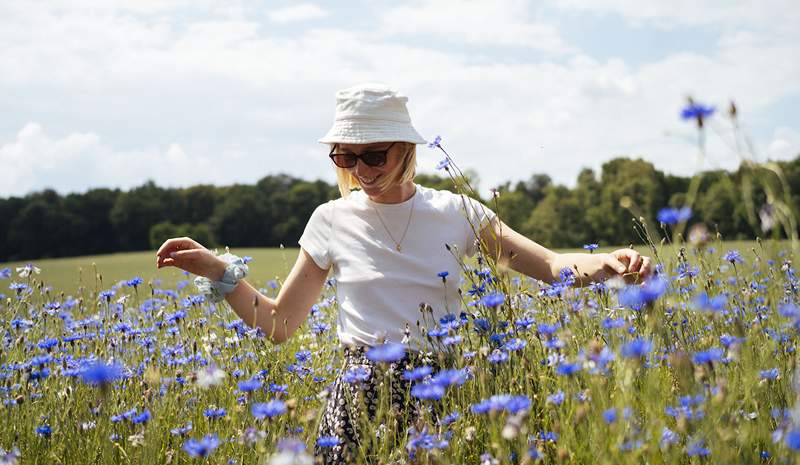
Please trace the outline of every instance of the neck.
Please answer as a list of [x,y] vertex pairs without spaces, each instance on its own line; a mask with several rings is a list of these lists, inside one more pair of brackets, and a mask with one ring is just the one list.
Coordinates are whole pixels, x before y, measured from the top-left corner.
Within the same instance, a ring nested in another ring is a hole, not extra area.
[[370,200],[376,203],[392,204],[396,203],[400,203],[410,199],[415,192],[415,186],[413,182],[410,181],[405,183],[396,185],[389,188],[380,194],[376,195],[370,195],[368,196]]

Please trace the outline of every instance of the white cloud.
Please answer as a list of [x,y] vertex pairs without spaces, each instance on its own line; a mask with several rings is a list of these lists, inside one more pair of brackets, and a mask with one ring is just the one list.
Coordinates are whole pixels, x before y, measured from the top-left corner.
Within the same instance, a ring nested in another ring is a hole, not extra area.
[[274,22],[279,23],[297,22],[323,18],[328,16],[328,12],[324,9],[314,4],[306,3],[302,3],[279,9],[274,10],[267,13],[269,19]]
[[779,127],[775,129],[772,140],[769,144],[767,152],[768,158],[774,160],[786,160],[793,159],[800,154],[800,132],[788,127]]
[[100,137],[93,133],[73,133],[60,138],[49,136],[40,123],[30,122],[21,129],[13,140],[0,146],[0,165],[4,168],[0,173],[0,195],[19,195],[46,188],[52,188],[60,192],[81,191],[89,187],[121,187],[128,188],[152,178],[159,184],[171,186],[193,184],[209,178],[208,174],[213,167],[210,159],[203,157],[189,157],[179,144],[170,144],[165,150],[155,147],[126,151],[114,149],[103,144]]
[[[328,129],[333,112],[334,90],[363,80],[390,82],[410,96],[409,104],[416,126],[429,139],[440,132],[461,167],[479,170],[484,187],[545,171],[560,182],[572,183],[582,166],[596,167],[616,155],[643,156],[670,173],[689,174],[700,167],[735,167],[739,160],[710,136],[708,166],[696,165],[692,125],[680,121],[677,114],[687,94],[722,107],[735,97],[746,123],[769,124],[768,108],[785,97],[800,94],[800,70],[795,43],[781,41],[767,31],[751,29],[721,33],[716,49],[710,54],[679,52],[635,67],[621,58],[601,60],[574,49],[554,30],[538,26],[549,23],[519,1],[505,0],[499,4],[448,1],[420,3],[421,11],[391,6],[379,18],[359,17],[358,23],[377,25],[373,29],[300,29],[293,36],[279,35],[247,15],[207,15],[216,8],[199,6],[197,18],[171,14],[168,1],[151,3],[152,16],[129,15],[125,9],[102,8],[56,12],[43,8],[16,7],[0,29],[0,103],[11,110],[0,113],[0,128],[11,128],[2,147],[2,164],[14,168],[0,173],[1,195],[52,186],[77,191],[96,185],[134,186],[150,178],[163,185],[252,182],[265,175],[283,172],[309,179],[333,179],[333,172],[317,139]],[[782,151],[790,136],[755,139],[763,154]],[[419,160],[423,171],[432,171],[440,155],[421,146]],[[477,59],[472,44],[486,44],[500,52]],[[525,54],[538,47],[555,53],[528,59]],[[507,48],[523,55],[507,61],[501,54]],[[430,37],[451,41],[444,49]]]
[[386,9],[379,14],[380,23],[379,30],[390,35],[417,37],[421,35],[431,35],[446,42],[478,45],[511,46],[533,49],[554,54],[568,53],[574,50],[560,35],[554,24],[535,20],[528,12],[529,6],[526,2],[518,0],[496,0],[490,3],[472,0],[423,0]]
[[562,8],[583,11],[591,11],[603,14],[612,13],[619,14],[635,25],[649,24],[667,28],[679,26],[716,26],[731,30],[742,27],[749,27],[783,33],[796,31],[795,26],[800,19],[800,5],[794,0],[674,0],[667,2],[659,0],[554,0],[555,4]]

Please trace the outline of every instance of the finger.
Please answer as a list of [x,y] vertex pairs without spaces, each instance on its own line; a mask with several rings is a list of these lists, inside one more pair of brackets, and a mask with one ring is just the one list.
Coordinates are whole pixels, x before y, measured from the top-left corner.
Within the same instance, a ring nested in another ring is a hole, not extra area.
[[634,250],[631,250],[630,259],[628,267],[628,272],[634,272],[638,271],[642,261],[642,257],[639,253]]
[[609,254],[604,261],[604,265],[609,267],[618,273],[624,273],[626,269],[625,265],[613,255]]
[[179,262],[184,262],[191,261],[199,257],[201,252],[197,249],[190,249],[188,250],[179,250],[171,252],[170,251],[169,258]]
[[164,242],[157,252],[157,256],[167,256],[171,251],[176,250],[196,248],[196,243],[192,240],[186,237],[179,238],[171,238]]
[[170,258],[164,258],[160,263],[159,269],[160,268],[168,266],[177,266],[175,260]]
[[646,278],[650,275],[652,271],[651,260],[649,257],[643,257],[642,262],[642,264],[640,268],[639,273],[642,278]]
[[178,244],[180,240],[179,238],[172,238],[166,240],[159,248],[156,253],[157,256],[162,257],[168,254],[172,249],[176,249]]

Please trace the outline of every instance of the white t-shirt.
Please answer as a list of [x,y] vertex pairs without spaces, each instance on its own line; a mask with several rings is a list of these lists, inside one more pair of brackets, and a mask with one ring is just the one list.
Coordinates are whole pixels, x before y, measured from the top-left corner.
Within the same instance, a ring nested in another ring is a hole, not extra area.
[[[424,339],[418,326],[432,328],[445,313],[460,313],[462,306],[458,291],[461,269],[455,257],[472,256],[477,248],[472,225],[477,232],[496,215],[487,206],[468,197],[417,185],[413,198],[398,204],[373,203],[363,191],[353,191],[348,197],[330,201],[317,207],[310,218],[299,243],[321,269],[328,269],[332,266],[337,285],[337,298],[340,309],[337,326],[339,340],[346,345],[377,345],[382,335],[387,341],[402,342],[407,325],[410,331],[409,347],[413,349],[432,349]],[[413,215],[399,252],[386,230],[390,229],[393,240],[400,241],[414,201]],[[422,302],[432,306],[435,322],[428,313],[424,322],[419,308]],[[445,284],[437,274],[444,271],[449,273]],[[451,245],[452,253],[446,249],[445,244]]]

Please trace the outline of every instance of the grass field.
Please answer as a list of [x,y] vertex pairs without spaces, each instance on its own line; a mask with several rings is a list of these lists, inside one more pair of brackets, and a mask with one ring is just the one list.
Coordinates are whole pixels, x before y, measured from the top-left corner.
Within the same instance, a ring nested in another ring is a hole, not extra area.
[[[108,288],[122,280],[127,280],[139,275],[147,283],[153,280],[161,280],[162,288],[174,287],[178,281],[188,278],[182,271],[173,268],[155,269],[155,250],[90,256],[21,261],[0,264],[0,269],[7,267],[14,269],[30,262],[42,269],[40,280],[46,283],[58,292],[62,291],[68,294],[76,292],[80,285],[92,290],[100,290]],[[263,287],[269,281],[275,279],[281,280],[285,278],[296,259],[299,248],[235,248],[230,251],[241,256],[249,256],[254,259],[250,264],[250,274],[248,281],[258,287]],[[739,250],[744,256],[753,256],[753,250],[766,248],[768,252],[780,247],[789,248],[788,242],[766,242],[761,246],[754,241],[727,241],[710,244],[721,251],[732,249]],[[658,254],[662,256],[673,256],[676,252],[675,247],[665,245]],[[640,246],[635,249],[644,254],[653,255],[646,247]],[[597,252],[607,252],[619,247],[602,247]],[[582,252],[582,249],[563,249],[558,252]]]
[[[363,379],[357,369],[346,372],[355,403],[363,401],[358,388],[365,379],[385,387],[403,368],[415,378],[407,388],[416,408],[400,412],[384,403],[373,414],[352,419],[364,434],[361,448],[353,450],[357,463],[437,464],[639,463],[799,463],[800,428],[792,414],[800,409],[795,384],[800,316],[800,284],[788,243],[729,242],[712,244],[706,250],[659,247],[648,253],[659,258],[660,273],[643,286],[614,284],[574,288],[568,275],[550,286],[465,262],[463,312],[426,320],[427,342],[439,352],[426,360],[389,369],[381,365]],[[342,355],[335,329],[339,312],[335,282],[329,281],[301,329],[285,344],[275,345],[236,317],[231,311],[198,298],[180,270],[155,270],[153,251],[137,253],[34,261],[42,275],[2,272],[0,308],[0,408],[5,421],[0,429],[0,464],[124,463],[311,464],[311,450],[337,447],[339,436],[318,436],[317,429],[331,384],[341,373]],[[251,282],[276,290],[267,281],[285,276],[298,250],[239,249],[232,252],[253,257]],[[153,293],[132,285],[113,285],[136,276],[153,281]],[[0,264],[0,270],[20,264]]]

